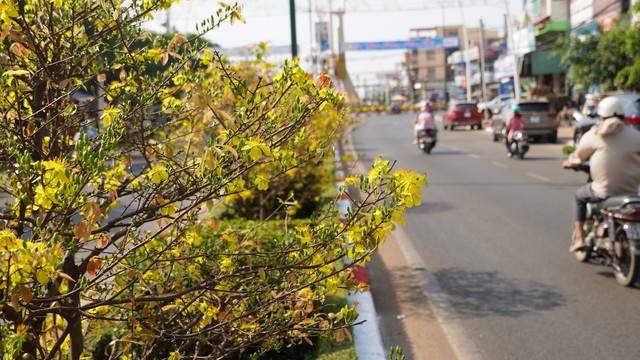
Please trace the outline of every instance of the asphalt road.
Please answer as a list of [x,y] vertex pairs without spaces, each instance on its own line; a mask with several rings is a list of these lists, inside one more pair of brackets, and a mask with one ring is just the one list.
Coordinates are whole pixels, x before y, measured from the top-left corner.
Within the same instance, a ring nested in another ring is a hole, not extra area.
[[[374,301],[379,315],[384,347],[402,345],[407,359],[447,359],[464,358],[495,359],[640,359],[640,293],[637,288],[625,288],[617,284],[610,270],[602,265],[578,263],[568,251],[571,222],[571,200],[575,189],[587,180],[584,174],[562,169],[562,144],[533,144],[524,160],[508,159],[503,144],[491,142],[490,132],[462,129],[443,131],[440,123],[439,141],[431,155],[422,154],[412,143],[412,114],[365,117],[352,133],[352,143],[362,165],[368,169],[373,158],[380,155],[389,160],[397,160],[397,167],[426,173],[429,185],[424,191],[422,205],[409,210],[401,234],[412,244],[412,249],[422,262],[420,266],[412,265],[400,248],[397,236],[393,235],[368,266]],[[464,341],[457,343],[432,305],[443,295],[453,310],[448,319],[460,326]],[[443,294],[431,294],[434,288],[419,281],[420,273],[427,273]],[[472,357],[455,348],[466,342],[475,353]]]

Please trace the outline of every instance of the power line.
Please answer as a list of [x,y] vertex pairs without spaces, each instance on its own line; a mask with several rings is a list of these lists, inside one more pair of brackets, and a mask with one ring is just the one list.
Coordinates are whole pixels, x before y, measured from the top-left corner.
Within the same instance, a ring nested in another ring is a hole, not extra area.
[[[504,0],[391,0],[312,0],[311,2],[297,1],[296,6],[296,13],[302,13],[317,12],[342,11],[349,13],[405,12],[435,9],[454,9],[474,7],[504,7]],[[243,7],[243,14],[255,17],[282,15],[287,15],[289,10],[287,1],[265,0],[246,0],[237,2]],[[188,0],[189,8],[196,12],[210,10],[216,7],[210,0]]]
[[[504,6],[504,0],[416,0],[412,1],[402,0],[381,0],[375,1],[355,0],[347,1],[345,0],[342,7],[338,6],[334,6],[334,10],[340,10],[352,13],[366,13],[396,11],[400,12],[433,9],[440,9],[443,7],[450,9],[458,9],[460,6],[467,7]],[[328,11],[329,4],[329,0],[325,0],[320,3],[316,2],[315,9]],[[300,11],[307,12],[308,8],[301,7]]]

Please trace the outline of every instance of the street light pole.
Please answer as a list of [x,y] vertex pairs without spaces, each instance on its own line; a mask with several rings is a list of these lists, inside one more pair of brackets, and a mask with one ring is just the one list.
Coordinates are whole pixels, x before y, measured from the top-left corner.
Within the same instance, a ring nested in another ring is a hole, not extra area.
[[313,43],[314,45],[313,30],[312,5],[312,0],[308,0],[309,12],[309,17],[310,49],[311,71],[313,78],[315,78],[316,70],[316,62],[314,58],[315,57],[314,48]]
[[[442,48],[443,56],[444,70],[443,79],[443,96],[445,105],[446,107],[449,97],[448,90],[447,86],[448,76],[447,49],[443,46]],[[443,38],[447,36],[445,11],[444,2],[441,3],[442,17],[442,36]]]
[[297,46],[296,29],[295,8],[295,0],[290,0],[290,13],[291,35],[291,49],[292,59],[296,57],[297,57]]

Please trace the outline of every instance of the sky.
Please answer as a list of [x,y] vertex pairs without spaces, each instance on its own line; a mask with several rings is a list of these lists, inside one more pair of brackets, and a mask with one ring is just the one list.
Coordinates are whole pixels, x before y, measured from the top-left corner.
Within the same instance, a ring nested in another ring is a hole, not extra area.
[[[338,17],[329,18],[329,12],[343,11],[345,42],[368,42],[408,40],[412,29],[465,23],[469,27],[478,27],[482,18],[486,30],[498,30],[502,32],[507,3],[512,18],[521,21],[523,14],[523,0],[296,0],[296,32],[301,66],[307,71],[314,72],[310,57],[315,39],[315,23],[319,21],[333,22],[335,50],[338,51],[337,38]],[[290,0],[238,0],[247,23],[236,22],[232,25],[227,23],[209,33],[206,38],[224,48],[246,47],[261,42],[276,46],[291,45]],[[348,72],[356,86],[384,81],[383,74],[399,72],[404,51],[387,50],[383,51],[353,51],[346,54]],[[195,32],[196,25],[219,9],[217,0],[185,0],[168,11],[157,13],[154,20],[144,26],[152,31],[164,31],[163,23],[169,19],[170,26],[181,32]],[[232,0],[222,0],[231,5]],[[291,57],[289,52],[282,57]]]

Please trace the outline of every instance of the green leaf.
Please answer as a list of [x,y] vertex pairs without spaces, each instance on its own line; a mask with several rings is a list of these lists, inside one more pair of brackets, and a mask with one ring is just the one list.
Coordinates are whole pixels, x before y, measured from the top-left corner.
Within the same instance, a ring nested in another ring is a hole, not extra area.
[[2,76],[17,76],[29,74],[29,71],[20,69],[16,70],[9,70],[5,72],[4,72]]

